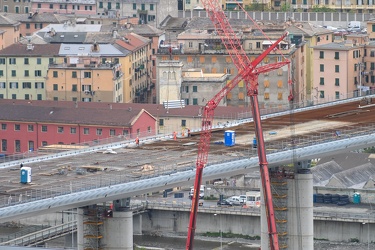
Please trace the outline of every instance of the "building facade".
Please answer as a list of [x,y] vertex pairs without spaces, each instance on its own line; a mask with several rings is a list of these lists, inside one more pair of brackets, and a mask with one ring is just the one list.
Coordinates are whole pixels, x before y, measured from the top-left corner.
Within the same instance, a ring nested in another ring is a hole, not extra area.
[[13,99],[36,100],[46,100],[46,78],[49,65],[55,63],[58,57],[60,45],[56,44],[47,44],[43,45],[37,44],[14,44],[0,51],[0,99]]
[[55,144],[64,145],[80,144],[96,142],[102,139],[120,136],[125,139],[133,139],[137,137],[151,136],[156,134],[156,119],[150,113],[139,107],[124,107],[113,108],[111,103],[91,103],[88,106],[83,103],[65,102],[35,101],[31,102],[19,100],[15,101],[7,100],[0,100],[0,115],[1,131],[0,135],[1,145],[1,154],[8,155],[18,153],[23,153],[37,150],[41,147]]
[[91,15],[95,15],[97,11],[96,10],[96,0],[74,0],[70,1],[62,0],[31,0],[31,11],[34,12],[44,13],[67,14],[73,14],[80,15],[78,14]]
[[50,65],[47,74],[46,86],[47,100],[52,100],[57,101],[61,100],[66,101],[101,102],[124,102],[123,92],[123,73],[120,61],[120,57],[126,57],[123,53],[110,44],[95,44],[61,44],[58,56],[63,57],[63,63]]

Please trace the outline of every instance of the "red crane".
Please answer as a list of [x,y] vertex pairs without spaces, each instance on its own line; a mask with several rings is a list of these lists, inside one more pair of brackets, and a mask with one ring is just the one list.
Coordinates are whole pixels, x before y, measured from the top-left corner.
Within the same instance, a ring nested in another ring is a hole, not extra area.
[[[275,219],[269,175],[262,128],[257,94],[258,78],[259,74],[283,67],[291,62],[287,61],[256,67],[271,51],[275,50],[277,45],[285,38],[287,34],[283,35],[252,62],[247,56],[241,44],[240,40],[232,28],[227,17],[221,8],[221,3],[217,0],[203,0],[202,3],[215,28],[231,58],[238,70],[239,74],[207,103],[204,109],[202,121],[202,129],[198,149],[198,154],[196,162],[196,175],[194,185],[194,193],[192,198],[192,202],[186,246],[186,250],[192,250],[193,246],[196,224],[200,188],[203,174],[203,169],[208,161],[208,155],[210,143],[212,123],[215,109],[223,98],[242,80],[246,82],[247,94],[250,99],[251,106],[255,128],[255,132],[258,144],[258,153],[265,206],[266,211],[270,246],[272,250],[279,250],[278,238]],[[292,98],[291,94],[288,98]]]

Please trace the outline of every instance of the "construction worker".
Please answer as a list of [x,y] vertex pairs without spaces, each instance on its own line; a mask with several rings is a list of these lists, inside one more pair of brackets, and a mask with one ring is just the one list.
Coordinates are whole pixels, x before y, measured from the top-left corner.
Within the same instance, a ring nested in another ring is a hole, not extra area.
[[138,148],[139,144],[139,140],[138,135],[135,140],[136,145]]
[[188,127],[187,129],[187,136],[190,137],[191,137],[190,129]]
[[173,134],[173,139],[176,140],[177,140],[177,132],[174,131]]

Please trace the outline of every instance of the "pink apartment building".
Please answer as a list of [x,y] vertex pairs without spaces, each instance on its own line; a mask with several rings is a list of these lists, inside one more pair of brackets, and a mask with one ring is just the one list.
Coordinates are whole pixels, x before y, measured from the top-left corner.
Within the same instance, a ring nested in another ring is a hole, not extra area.
[[34,0],[31,4],[31,8],[32,12],[46,13],[65,14],[75,14],[96,15],[96,0]]

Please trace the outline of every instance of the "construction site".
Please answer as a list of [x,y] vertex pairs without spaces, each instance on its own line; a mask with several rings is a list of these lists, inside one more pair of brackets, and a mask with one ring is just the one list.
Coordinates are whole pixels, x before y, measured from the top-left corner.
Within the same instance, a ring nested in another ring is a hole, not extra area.
[[[172,136],[140,140],[138,147],[133,140],[124,142],[124,146],[112,149],[99,150],[88,153],[59,158],[54,158],[40,162],[28,162],[28,158],[23,160],[23,166],[32,168],[32,180],[27,183],[20,183],[20,166],[1,168],[1,196],[0,203],[2,207],[96,188],[133,181],[147,177],[176,172],[186,169],[193,169],[197,157],[200,132],[195,132],[183,137],[179,135],[175,140]],[[337,140],[359,134],[365,134],[369,131],[373,131],[375,118],[374,113],[375,107],[370,98],[337,105],[332,105],[319,108],[319,105],[313,109],[301,112],[297,109],[279,115],[275,114],[262,120],[265,144],[268,153],[302,147],[315,143]],[[209,164],[257,156],[257,149],[254,145],[255,132],[253,124],[249,122],[241,124],[236,120],[224,127],[212,131],[209,153]],[[275,214],[278,230],[280,246],[287,250],[288,241],[291,237],[288,227],[288,212],[292,211],[288,206],[288,197],[293,186],[287,182],[295,178],[294,160],[291,156],[290,164],[270,167],[270,176],[272,185]],[[224,142],[224,133],[227,129],[235,132],[235,145],[227,146]],[[301,193],[306,187],[299,186]],[[187,187],[174,187],[180,190]],[[86,227],[94,227],[91,223]]]

